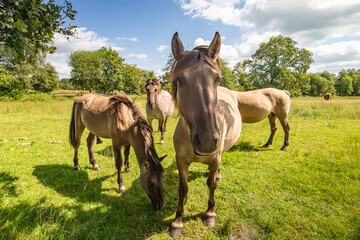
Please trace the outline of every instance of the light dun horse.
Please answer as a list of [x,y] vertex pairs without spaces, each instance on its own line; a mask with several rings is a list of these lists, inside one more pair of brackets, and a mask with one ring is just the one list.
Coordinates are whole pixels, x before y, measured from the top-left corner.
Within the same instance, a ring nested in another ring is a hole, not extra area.
[[87,139],[87,143],[90,161],[96,171],[100,169],[95,160],[93,150],[93,146],[96,136],[103,138],[111,138],[115,157],[115,161],[118,174],[119,191],[122,192],[126,191],[123,181],[121,171],[122,164],[121,147],[123,145],[127,146],[132,145],[136,154],[140,170],[140,182],[152,202],[153,206],[158,209],[162,208],[164,204],[164,197],[162,185],[163,173],[163,169],[161,162],[164,157],[159,158],[155,150],[151,129],[140,111],[126,95],[107,96],[93,93],[89,93],[84,95],[75,101],[73,105],[69,136],[71,145],[75,148],[74,160],[74,169],[79,171],[78,156],[78,150],[82,133],[86,127],[90,132]]
[[175,60],[171,73],[172,85],[172,96],[179,110],[180,118],[175,131],[173,140],[176,152],[176,161],[180,176],[179,193],[179,201],[175,219],[171,225],[170,236],[176,236],[181,235],[183,226],[182,221],[184,214],[184,205],[188,190],[188,171],[189,165],[193,162],[200,162],[209,165],[209,175],[207,181],[210,192],[207,212],[206,210],[204,225],[210,227],[214,226],[216,213],[214,209],[215,203],[214,194],[216,187],[216,174],[220,165],[222,152],[226,151],[235,144],[240,135],[241,129],[241,116],[238,108],[237,99],[230,90],[218,87],[218,85],[221,75],[218,56],[221,44],[221,38],[217,32],[209,47],[198,47],[190,51],[185,51],[182,43],[178,36],[178,33],[175,33],[172,40],[172,50]]
[[152,128],[152,120],[156,118],[159,122],[159,128],[161,132],[161,144],[164,144],[164,132],[166,135],[166,126],[167,120],[173,112],[174,108],[174,104],[170,93],[161,89],[161,84],[159,79],[147,79],[145,89],[146,87],[147,95],[146,111],[148,122]]
[[286,148],[289,144],[289,133],[290,129],[287,118],[288,116],[291,102],[290,97],[290,93],[285,90],[280,90],[272,88],[267,88],[250,91],[242,92],[232,91],[237,97],[238,103],[238,107],[241,114],[243,124],[244,123],[254,123],[259,122],[268,117],[271,129],[271,134],[266,144],[261,147],[267,147],[270,145],[272,145],[274,136],[277,129],[276,118],[278,118],[281,124],[284,131],[285,135],[284,143],[281,150],[286,150]]

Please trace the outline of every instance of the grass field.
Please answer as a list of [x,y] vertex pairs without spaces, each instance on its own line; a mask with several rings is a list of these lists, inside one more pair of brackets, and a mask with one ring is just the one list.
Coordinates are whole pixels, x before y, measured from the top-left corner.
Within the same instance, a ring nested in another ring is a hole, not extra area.
[[[234,239],[360,239],[360,98],[336,98],[329,102],[319,98],[293,98],[289,118],[290,130],[290,145],[285,152],[279,150],[283,143],[283,133],[280,124],[272,147],[265,149],[258,147],[266,142],[270,134],[270,128],[267,120],[254,124],[244,124],[241,135],[236,145],[223,155],[221,170],[223,178],[215,193],[217,218],[216,226],[210,230],[203,226],[201,216],[207,207],[208,191],[203,173],[208,166],[192,163],[189,174],[189,192],[185,212],[183,238]],[[155,144],[159,156],[169,154],[163,163],[165,169],[164,186],[166,205],[162,211],[154,211],[147,196],[140,186],[137,162],[133,150],[130,161],[132,172],[123,174],[127,191],[124,195],[117,192],[116,173],[110,140],[105,140],[103,144],[95,146],[95,156],[102,171],[96,172],[90,168],[85,141],[87,132],[83,135],[79,156],[80,171],[73,171],[73,150],[68,143],[68,132],[72,103],[72,99],[60,101],[34,102],[0,102],[0,137],[9,141],[0,140],[0,239],[169,239],[168,229],[175,216],[178,194],[178,177],[172,140],[177,118],[173,114],[168,123],[168,134],[163,145]],[[145,96],[137,97],[137,101],[144,110]],[[156,143],[160,142],[160,133],[155,131],[154,136]],[[64,141],[53,145],[48,141]],[[29,140],[14,140],[25,136]],[[32,141],[34,145],[19,145]]]

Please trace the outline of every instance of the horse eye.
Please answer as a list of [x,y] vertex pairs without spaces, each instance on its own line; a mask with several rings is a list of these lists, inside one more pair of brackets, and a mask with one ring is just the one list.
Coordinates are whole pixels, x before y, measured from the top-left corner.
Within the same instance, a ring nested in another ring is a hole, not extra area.
[[215,83],[219,83],[221,79],[219,78],[218,77],[215,81]]

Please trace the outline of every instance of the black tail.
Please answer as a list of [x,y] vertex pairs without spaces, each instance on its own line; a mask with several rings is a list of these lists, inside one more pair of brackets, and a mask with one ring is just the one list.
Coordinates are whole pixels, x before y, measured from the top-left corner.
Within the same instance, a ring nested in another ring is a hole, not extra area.
[[71,120],[70,124],[69,137],[70,144],[74,147],[76,146],[75,131],[75,112],[76,100],[73,105],[72,112]]

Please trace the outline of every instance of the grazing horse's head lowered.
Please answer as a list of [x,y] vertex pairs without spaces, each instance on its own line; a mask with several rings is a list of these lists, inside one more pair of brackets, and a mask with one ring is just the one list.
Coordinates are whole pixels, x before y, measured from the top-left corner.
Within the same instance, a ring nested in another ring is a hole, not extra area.
[[158,157],[154,147],[154,143],[152,135],[152,131],[150,127],[144,118],[142,121],[139,131],[140,130],[144,138],[145,148],[145,159],[140,159],[141,163],[140,172],[140,181],[141,185],[146,192],[151,201],[153,205],[156,209],[161,209],[164,205],[164,194],[162,185],[163,175],[164,170],[160,162],[167,156]]
[[161,84],[159,79],[148,79],[147,81],[146,79],[146,83],[145,87],[147,92],[147,106],[150,108],[154,108],[156,103],[156,99],[159,94],[160,94],[161,90]]
[[221,77],[218,55],[220,50],[221,42],[221,38],[218,32],[217,32],[209,47],[197,47],[190,51],[185,51],[182,43],[176,32],[172,40],[172,52],[175,59],[171,74],[172,84],[172,95],[181,115],[185,120],[190,128],[191,142],[196,155],[208,155],[216,151],[219,145],[220,134],[218,124],[216,121],[214,112],[217,101],[217,87]]

